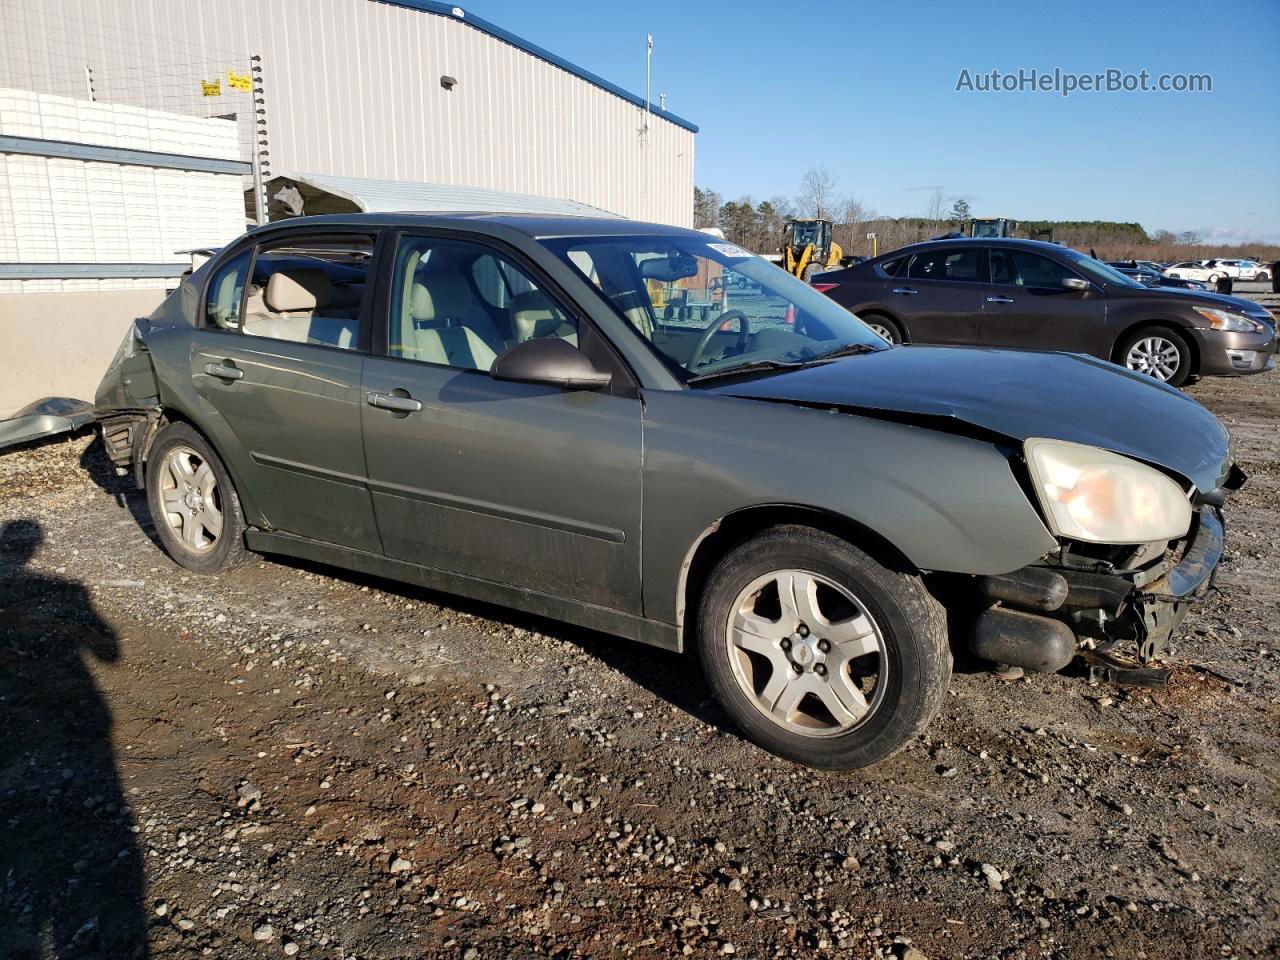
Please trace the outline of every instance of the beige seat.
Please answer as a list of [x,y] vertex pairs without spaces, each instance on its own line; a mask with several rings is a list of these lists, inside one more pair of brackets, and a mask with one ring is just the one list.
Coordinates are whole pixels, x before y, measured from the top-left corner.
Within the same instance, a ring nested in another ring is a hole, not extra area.
[[244,327],[246,334],[294,342],[319,344],[349,348],[355,345],[357,309],[333,306],[333,289],[325,270],[305,268],[278,271],[270,276],[264,290],[251,288]]
[[464,369],[489,370],[498,355],[469,327],[433,327],[415,331],[413,351],[401,353],[416,360]]
[[530,291],[513,297],[509,307],[512,319],[515,342],[519,343],[532,339],[548,337],[563,339],[577,347],[578,337],[576,325],[569,320],[540,291]]
[[461,276],[443,273],[423,277],[422,282],[413,282],[409,294],[407,316],[402,317],[399,342],[392,342],[392,352],[407,358],[487,371],[496,357],[507,345],[488,316],[475,303],[470,288]]

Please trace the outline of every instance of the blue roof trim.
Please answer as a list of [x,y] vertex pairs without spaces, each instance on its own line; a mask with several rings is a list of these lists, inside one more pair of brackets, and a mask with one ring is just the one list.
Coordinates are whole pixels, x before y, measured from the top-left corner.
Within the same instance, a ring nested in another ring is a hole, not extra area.
[[[642,108],[646,105],[644,99],[557,55],[490,22],[464,11],[460,17],[453,12],[463,9],[452,4],[433,0],[379,0],[391,5],[440,15],[470,26],[548,62]],[[650,109],[654,114],[697,134],[699,128],[695,124],[650,103]]]

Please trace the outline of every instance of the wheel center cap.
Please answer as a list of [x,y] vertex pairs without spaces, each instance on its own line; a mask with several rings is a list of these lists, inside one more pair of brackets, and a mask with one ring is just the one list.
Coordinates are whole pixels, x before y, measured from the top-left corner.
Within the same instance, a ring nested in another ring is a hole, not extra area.
[[792,651],[792,655],[795,661],[802,665],[806,665],[815,660],[814,651],[807,642],[801,640],[793,643]]
[[184,497],[184,502],[189,509],[193,511],[199,511],[202,507],[202,497],[198,491],[189,491]]

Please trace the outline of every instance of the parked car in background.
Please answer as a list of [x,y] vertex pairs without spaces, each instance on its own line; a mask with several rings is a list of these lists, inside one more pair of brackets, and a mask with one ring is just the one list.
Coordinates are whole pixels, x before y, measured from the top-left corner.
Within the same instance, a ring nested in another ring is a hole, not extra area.
[[1258,280],[1263,281],[1270,279],[1270,271],[1266,266],[1256,261],[1241,259],[1208,259],[1200,262],[1204,269],[1235,279],[1250,281]]
[[1173,288],[1203,290],[1207,289],[1206,285],[1195,281],[1184,280],[1166,276],[1163,273],[1142,265],[1151,261],[1107,261],[1108,265],[1125,275],[1148,287],[1157,287],[1164,286]]
[[[160,542],[180,567],[202,574],[228,570],[251,550],[302,558],[499,603],[678,651],[693,646],[716,699],[752,739],[778,754],[819,767],[860,767],[884,759],[921,731],[944,703],[952,666],[947,609],[975,655],[1049,672],[1064,667],[1082,646],[1115,644],[1143,661],[1159,656],[1194,600],[1206,590],[1223,548],[1222,499],[1242,482],[1225,429],[1210,412],[1176,390],[1091,358],[1044,353],[892,346],[810,286],[732,244],[694,231],[625,221],[561,216],[364,214],[287,220],[251,231],[192,274],[152,315],[133,325],[98,392],[95,412],[108,456],[142,483]],[[710,319],[665,312],[677,288],[722,291]],[[1004,246],[1012,276],[1050,280]],[[943,250],[926,274],[955,262]],[[684,669],[669,658],[653,669]]]
[[1235,261],[1238,272],[1238,278],[1245,281],[1267,282],[1271,279],[1270,268],[1265,264],[1250,260]]
[[1230,275],[1223,269],[1210,267],[1205,261],[1185,261],[1171,265],[1164,271],[1164,275],[1177,279],[1191,280],[1214,286],[1221,277]]
[[1271,368],[1278,343],[1274,318],[1261,306],[1247,300],[1201,291],[1148,288],[1099,261],[1066,247],[1030,240],[955,239],[915,244],[846,270],[824,273],[817,287],[858,316],[882,336],[894,342],[942,343],[1057,350],[1085,353],[1121,364],[1177,387],[1193,376],[1247,374]]
[[1205,266],[1212,270],[1221,270],[1227,276],[1237,279],[1249,281],[1270,279],[1269,270],[1262,264],[1253,260],[1241,259],[1214,259],[1204,261]]

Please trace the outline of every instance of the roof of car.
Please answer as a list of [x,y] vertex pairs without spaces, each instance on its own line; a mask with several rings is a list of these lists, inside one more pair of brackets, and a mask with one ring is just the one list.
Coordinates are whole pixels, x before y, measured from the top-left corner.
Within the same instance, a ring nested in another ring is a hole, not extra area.
[[955,237],[950,238],[940,238],[924,241],[898,248],[882,256],[887,257],[928,247],[956,245],[995,245],[1008,246],[1038,250],[1055,250],[1060,252],[1067,248],[1059,244],[1037,240],[1017,238]]
[[483,212],[424,213],[420,212],[339,214],[292,218],[275,221],[255,229],[266,232],[289,227],[360,226],[379,227],[421,225],[474,229],[485,224],[499,225],[538,238],[584,236],[617,236],[638,234],[680,235],[693,234],[706,237],[690,229],[663,224],[649,223],[611,217]]

